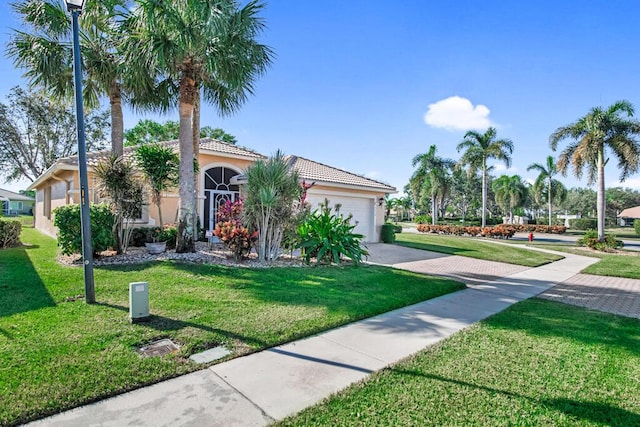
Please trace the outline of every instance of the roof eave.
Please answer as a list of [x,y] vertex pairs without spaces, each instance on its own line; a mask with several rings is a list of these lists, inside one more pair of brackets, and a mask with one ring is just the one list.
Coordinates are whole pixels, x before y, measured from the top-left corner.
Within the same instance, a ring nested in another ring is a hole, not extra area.
[[78,170],[78,165],[73,165],[66,163],[60,162],[56,162],[51,166],[32,183],[27,187],[27,190],[34,190],[44,182],[53,176],[57,171],[64,170]]

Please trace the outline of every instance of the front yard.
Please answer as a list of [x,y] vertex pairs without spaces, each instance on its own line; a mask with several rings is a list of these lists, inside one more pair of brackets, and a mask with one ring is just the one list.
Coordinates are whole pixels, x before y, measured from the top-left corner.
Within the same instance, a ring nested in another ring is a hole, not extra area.
[[582,425],[639,426],[640,420],[640,320],[606,314],[538,299],[522,302],[404,361],[374,374],[365,380],[281,423],[287,426],[453,425],[478,426],[513,425]]
[[[253,269],[173,262],[164,262],[96,268],[95,275],[97,305],[87,305],[79,298],[83,293],[82,269],[78,267],[62,267],[56,261],[56,241],[30,228],[24,228],[22,240],[27,246],[0,251],[0,417],[0,425],[16,424],[201,368],[186,358],[192,354],[223,343],[237,356],[464,288],[461,284],[447,279],[428,277],[383,267],[301,267]],[[128,284],[135,281],[149,281],[151,322],[131,325],[128,318]],[[138,347],[161,338],[170,338],[182,346],[179,354],[160,357],[142,357],[135,351]]]

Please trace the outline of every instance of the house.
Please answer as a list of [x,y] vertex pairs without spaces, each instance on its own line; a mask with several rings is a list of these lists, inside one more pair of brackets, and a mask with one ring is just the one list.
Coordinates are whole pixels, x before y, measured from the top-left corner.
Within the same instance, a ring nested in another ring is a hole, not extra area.
[[[378,242],[380,237],[380,228],[384,221],[384,208],[383,203],[385,195],[397,192],[394,187],[350,172],[297,156],[286,156],[290,169],[297,171],[301,180],[314,185],[307,190],[307,200],[313,208],[328,198],[331,205],[340,204],[343,215],[351,213],[356,224],[355,232],[363,234],[367,242]],[[240,179],[251,164],[265,156],[252,150],[212,139],[207,138],[200,141],[198,184],[198,212],[201,224],[207,230],[213,230],[219,206],[229,200],[240,198]],[[36,228],[52,236],[58,232],[53,224],[53,212],[56,207],[72,203],[79,203],[79,193],[78,160],[77,155],[60,159],[28,187],[36,191],[36,203],[34,212]],[[99,202],[99,195],[94,191],[95,183],[94,168],[100,160],[109,156],[109,151],[87,153],[89,195],[91,202]],[[164,194],[162,204],[162,215],[165,222],[176,222],[178,206],[177,189],[174,194]],[[136,223],[140,226],[150,226],[159,225],[157,211],[153,206],[144,205],[142,216]],[[125,147],[124,156],[132,156],[134,147]],[[178,141],[170,141],[162,144],[178,149]]]
[[0,197],[1,211],[3,216],[30,215],[32,214],[35,201],[32,197],[6,190],[0,188]]
[[617,215],[618,219],[619,226],[633,226],[635,220],[640,218],[640,205],[635,207],[625,209]]

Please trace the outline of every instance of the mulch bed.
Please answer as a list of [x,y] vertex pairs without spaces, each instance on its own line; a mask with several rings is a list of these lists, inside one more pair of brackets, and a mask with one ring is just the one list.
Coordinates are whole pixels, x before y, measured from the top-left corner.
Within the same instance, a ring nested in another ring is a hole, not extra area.
[[[212,264],[251,268],[278,267],[298,267],[305,266],[304,261],[298,256],[287,254],[282,254],[279,259],[271,263],[262,262],[258,261],[257,253],[253,250],[248,258],[239,262],[234,259],[229,251],[220,243],[211,245],[206,242],[196,242],[196,253],[177,253],[173,250],[168,250],[163,253],[155,255],[149,254],[145,247],[129,247],[126,254],[117,255],[115,251],[104,251],[94,258],[94,266],[101,266],[142,263],[151,261],[174,260],[186,262],[205,264]],[[58,262],[64,265],[75,266],[82,266],[81,255],[58,255]]]

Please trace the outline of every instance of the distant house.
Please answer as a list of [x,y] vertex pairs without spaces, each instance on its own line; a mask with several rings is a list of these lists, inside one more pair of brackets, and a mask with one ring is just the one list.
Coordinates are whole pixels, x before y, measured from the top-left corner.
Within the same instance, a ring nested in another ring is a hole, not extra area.
[[[384,196],[397,191],[394,187],[366,177],[297,156],[287,156],[286,160],[291,170],[297,171],[301,181],[314,185],[307,190],[307,200],[314,209],[327,198],[332,205],[341,204],[341,214],[352,214],[356,232],[364,235],[367,242],[379,242],[381,226],[384,222]],[[198,214],[202,225],[207,231],[214,228],[219,206],[227,201],[240,198],[242,177],[250,165],[266,156],[249,149],[207,138],[200,141],[198,182]],[[53,237],[58,233],[53,223],[53,212],[56,207],[79,202],[78,156],[60,159],[32,183],[28,189],[36,190],[35,227]],[[99,160],[109,156],[109,151],[87,153],[89,180],[89,194],[91,202],[100,202],[99,197],[94,190],[95,182],[93,171]],[[163,220],[173,221],[177,216],[178,194],[164,194],[162,202]],[[154,207],[144,206],[142,216],[137,222],[138,226],[159,225],[157,211]],[[125,147],[124,155],[131,158],[134,147]],[[178,150],[178,141],[169,141],[164,144]]]
[[3,189],[0,189],[0,199],[2,215],[5,216],[28,215],[33,214],[33,210],[35,199],[31,197]]
[[640,206],[625,209],[618,214],[618,222],[620,226],[633,226],[634,220],[636,219],[640,219]]

